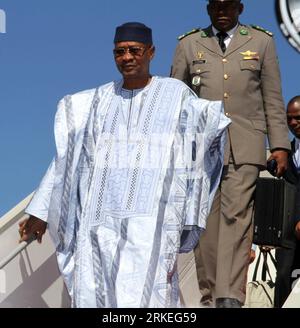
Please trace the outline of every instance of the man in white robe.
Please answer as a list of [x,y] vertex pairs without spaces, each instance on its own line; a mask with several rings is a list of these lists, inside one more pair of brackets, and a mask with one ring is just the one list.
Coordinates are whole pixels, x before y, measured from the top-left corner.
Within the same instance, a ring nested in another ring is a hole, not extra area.
[[152,43],[151,29],[140,23],[126,23],[116,28],[114,58],[123,79],[66,97],[60,101],[55,120],[55,137],[57,153],[26,211],[31,216],[20,224],[21,240],[26,240],[34,234],[40,243],[47,226],[56,247],[59,267],[75,307],[175,307],[180,305],[178,279],[176,264],[178,253],[190,251],[197,244],[200,232],[204,229],[215,191],[218,185],[223,163],[224,132],[230,120],[222,114],[222,102],[201,100],[180,80],[149,75],[149,68],[155,49]]

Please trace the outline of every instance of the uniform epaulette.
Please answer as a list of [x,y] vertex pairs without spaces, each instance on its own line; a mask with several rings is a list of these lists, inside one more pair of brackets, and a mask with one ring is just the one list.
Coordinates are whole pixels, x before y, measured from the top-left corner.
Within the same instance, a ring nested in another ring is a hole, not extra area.
[[195,33],[200,31],[200,28],[195,28],[197,29],[194,29],[182,35],[181,35],[177,38],[179,41],[186,37],[187,36]]
[[266,30],[263,28],[259,26],[255,25],[251,25],[251,27],[259,31],[261,31],[269,35],[269,36],[273,36],[273,33],[267,30]]

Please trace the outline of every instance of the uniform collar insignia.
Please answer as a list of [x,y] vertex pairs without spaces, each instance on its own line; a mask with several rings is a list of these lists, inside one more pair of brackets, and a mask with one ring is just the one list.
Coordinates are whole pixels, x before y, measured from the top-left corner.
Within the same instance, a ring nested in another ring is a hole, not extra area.
[[207,38],[208,36],[207,32],[203,31],[201,31],[200,36],[203,38]]
[[246,28],[242,27],[240,30],[240,34],[245,36],[249,34],[248,30]]

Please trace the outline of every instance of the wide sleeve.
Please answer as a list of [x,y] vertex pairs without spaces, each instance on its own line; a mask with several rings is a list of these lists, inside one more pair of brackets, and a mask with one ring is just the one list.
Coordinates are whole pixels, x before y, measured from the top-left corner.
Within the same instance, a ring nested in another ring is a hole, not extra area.
[[56,154],[49,167],[41,182],[35,192],[29,204],[25,210],[25,213],[32,215],[41,219],[42,220],[47,222],[48,218],[48,213],[53,187],[56,176],[56,163],[58,157],[64,157],[67,150],[66,148],[68,135],[67,132],[67,125],[66,120],[64,100],[61,100],[58,105],[58,107],[55,118],[54,130],[55,132]]
[[226,129],[231,121],[223,113],[223,103],[220,101],[211,101],[200,99],[192,94],[188,98],[183,104],[186,114],[186,130],[184,134],[184,149],[188,180],[187,183],[187,197],[184,227],[181,238],[181,245],[180,252],[187,252],[193,249],[198,242],[200,234],[206,228],[206,221],[210,211],[214,197],[220,181],[223,166],[224,150],[226,138]]

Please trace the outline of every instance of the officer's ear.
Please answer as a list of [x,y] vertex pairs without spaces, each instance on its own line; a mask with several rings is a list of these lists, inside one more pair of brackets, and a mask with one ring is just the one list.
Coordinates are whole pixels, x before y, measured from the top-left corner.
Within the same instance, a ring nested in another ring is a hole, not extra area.
[[241,15],[244,9],[244,7],[243,3],[239,3],[239,9],[238,7],[239,13],[239,15]]
[[207,4],[206,8],[207,10],[208,15],[211,16],[211,11],[210,4],[211,3]]

